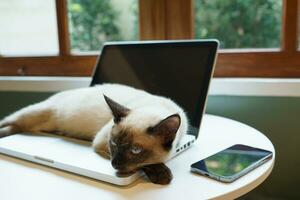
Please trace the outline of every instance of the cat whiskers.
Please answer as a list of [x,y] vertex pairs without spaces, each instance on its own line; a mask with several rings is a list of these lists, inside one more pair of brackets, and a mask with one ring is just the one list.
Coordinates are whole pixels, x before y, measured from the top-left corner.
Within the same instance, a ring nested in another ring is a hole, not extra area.
[[125,143],[121,144],[116,145],[118,146],[125,146],[131,144],[129,143]]

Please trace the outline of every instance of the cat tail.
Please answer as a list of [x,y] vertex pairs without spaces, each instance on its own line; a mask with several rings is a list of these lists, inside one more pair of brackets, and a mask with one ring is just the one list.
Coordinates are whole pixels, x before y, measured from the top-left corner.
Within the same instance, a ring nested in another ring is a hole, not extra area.
[[11,120],[10,116],[7,117],[0,121],[0,138],[3,137],[11,135],[17,133],[19,130],[18,126],[14,123],[15,122]]
[[1,126],[0,129],[0,138],[14,134],[18,132],[19,132],[19,128],[18,127],[14,125],[5,124]]
[[6,117],[2,120],[0,122],[0,138],[21,132],[33,131],[34,127],[44,123],[49,119],[50,113],[49,109],[45,108],[45,107],[42,103],[38,103],[26,107]]

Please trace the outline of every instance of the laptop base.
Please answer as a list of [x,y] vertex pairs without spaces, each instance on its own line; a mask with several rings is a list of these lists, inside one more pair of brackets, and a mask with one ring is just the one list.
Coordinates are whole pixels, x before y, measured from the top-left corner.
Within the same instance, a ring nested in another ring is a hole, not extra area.
[[[138,172],[131,175],[124,177],[117,176],[116,171],[111,165],[110,160],[103,158],[93,151],[90,142],[58,136],[45,134],[40,135],[24,134],[18,134],[6,137],[0,139],[0,153],[51,167],[63,170],[95,179],[117,185],[123,186],[131,184],[140,177],[144,173]],[[194,136],[187,136],[181,139],[186,145],[180,145],[177,149],[181,150],[171,156],[173,157],[189,147],[186,143],[192,144],[194,140]]]

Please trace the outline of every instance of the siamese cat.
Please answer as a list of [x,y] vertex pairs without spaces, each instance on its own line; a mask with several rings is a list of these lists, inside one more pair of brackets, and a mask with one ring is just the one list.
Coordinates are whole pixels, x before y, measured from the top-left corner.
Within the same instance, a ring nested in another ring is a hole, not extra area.
[[176,103],[169,99],[161,96],[157,96],[128,86],[116,84],[103,84],[92,87],[76,89],[58,93],[39,103],[34,104],[24,108],[4,118],[0,123],[0,137],[7,136],[18,132],[43,133],[50,133],[92,141],[92,146],[97,153],[106,158],[111,160],[111,164],[120,174],[133,172],[139,169],[143,169],[146,174],[153,183],[166,184],[170,182],[172,178],[171,172],[163,163],[170,158],[181,138],[187,132],[188,122],[186,115],[183,110]]

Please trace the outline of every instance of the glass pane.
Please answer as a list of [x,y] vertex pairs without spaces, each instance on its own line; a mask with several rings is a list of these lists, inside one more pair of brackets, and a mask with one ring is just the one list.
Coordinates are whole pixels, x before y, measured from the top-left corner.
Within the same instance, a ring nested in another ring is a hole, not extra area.
[[223,0],[225,1],[217,0],[194,0],[195,16],[195,38],[216,38],[220,40],[221,48],[276,48],[280,47],[281,22],[282,12],[282,0]]
[[99,51],[105,41],[138,40],[138,0],[68,0],[69,23],[72,52],[85,51]]
[[300,1],[298,1],[298,20],[297,18],[298,22],[298,52],[300,49]]
[[12,56],[57,55],[59,50],[56,16],[55,0],[12,0],[6,1],[2,0],[0,3],[0,56]]

